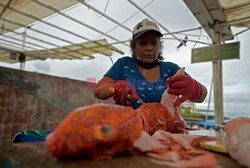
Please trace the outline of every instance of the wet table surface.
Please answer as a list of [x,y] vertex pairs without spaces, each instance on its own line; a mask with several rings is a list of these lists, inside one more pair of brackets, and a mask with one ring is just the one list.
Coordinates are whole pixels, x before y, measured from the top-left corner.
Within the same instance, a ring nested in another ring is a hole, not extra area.
[[[7,151],[0,154],[0,167],[3,168],[47,168],[78,168],[82,167],[87,168],[166,168],[166,166],[162,166],[151,162],[149,157],[141,155],[127,156],[114,156],[111,160],[103,161],[94,161],[81,159],[73,160],[58,160],[51,156],[43,142],[37,142],[35,143],[19,143],[9,146]],[[217,159],[218,167],[221,168],[235,168],[240,167],[229,155],[225,154],[215,153]],[[220,133],[216,133],[209,131],[194,131],[190,134],[202,135],[219,136],[219,137],[224,135]]]

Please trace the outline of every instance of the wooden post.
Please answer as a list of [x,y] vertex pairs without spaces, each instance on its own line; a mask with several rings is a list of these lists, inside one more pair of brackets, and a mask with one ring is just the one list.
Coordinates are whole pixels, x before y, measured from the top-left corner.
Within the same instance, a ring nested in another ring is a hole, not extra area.
[[[223,86],[222,69],[222,61],[220,60],[218,61],[213,61],[213,72],[214,90],[214,101],[215,119],[215,124],[218,125],[222,125],[224,121],[223,106]],[[220,44],[221,42],[221,34],[215,32],[211,30],[213,35],[212,37],[213,43],[214,44]]]
[[222,68],[222,61],[213,61],[213,70],[214,88],[214,101],[215,117],[215,121],[216,125],[222,125],[224,121],[223,104],[223,91]]

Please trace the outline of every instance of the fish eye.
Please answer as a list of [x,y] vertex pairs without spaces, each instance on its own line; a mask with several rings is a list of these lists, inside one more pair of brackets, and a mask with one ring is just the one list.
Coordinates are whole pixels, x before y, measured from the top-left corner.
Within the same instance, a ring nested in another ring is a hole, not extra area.
[[109,125],[102,125],[101,128],[101,132],[105,134],[106,134],[112,131],[112,127]]

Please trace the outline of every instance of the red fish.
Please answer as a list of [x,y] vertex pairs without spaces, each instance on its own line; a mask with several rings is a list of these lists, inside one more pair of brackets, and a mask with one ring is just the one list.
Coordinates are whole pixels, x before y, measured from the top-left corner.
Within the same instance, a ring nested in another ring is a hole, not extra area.
[[77,109],[70,113],[59,125],[46,139],[46,143],[53,156],[61,158],[61,157],[78,156],[86,156],[95,159],[106,159],[111,158],[111,156],[117,153],[124,152],[130,152],[134,141],[141,135],[142,129],[142,125],[136,112],[132,108],[115,105],[96,104],[96,105],[89,106]]
[[142,104],[136,111],[139,113],[142,118],[145,132],[146,130],[151,136],[155,131],[160,130],[162,130],[167,131],[173,133],[184,133],[185,131],[185,123],[182,119],[180,115],[177,111],[173,113],[169,112],[166,108],[159,103],[144,103],[146,104]]

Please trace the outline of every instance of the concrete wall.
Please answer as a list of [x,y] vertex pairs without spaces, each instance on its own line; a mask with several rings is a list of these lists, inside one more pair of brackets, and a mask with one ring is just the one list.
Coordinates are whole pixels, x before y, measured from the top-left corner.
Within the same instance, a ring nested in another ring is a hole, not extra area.
[[40,74],[39,73],[27,72],[8,68],[0,67],[0,152],[3,151],[5,146],[11,143],[12,138],[19,130],[36,129],[53,129],[69,112],[78,107],[92,104],[100,102],[105,103],[113,103],[112,99],[105,101],[98,100],[94,98],[93,90],[91,90],[91,84],[86,82]]

